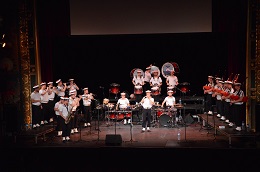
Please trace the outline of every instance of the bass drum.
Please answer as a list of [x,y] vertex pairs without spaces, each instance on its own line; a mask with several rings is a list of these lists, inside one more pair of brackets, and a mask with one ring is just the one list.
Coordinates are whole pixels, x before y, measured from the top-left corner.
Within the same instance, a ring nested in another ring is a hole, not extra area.
[[160,126],[165,127],[169,126],[171,122],[171,118],[168,114],[164,113],[159,117],[159,122]]
[[175,75],[176,74],[180,73],[179,65],[177,63],[173,62],[168,62],[164,63],[161,69],[161,72],[164,78],[166,78],[171,75],[171,72],[174,71],[175,71]]

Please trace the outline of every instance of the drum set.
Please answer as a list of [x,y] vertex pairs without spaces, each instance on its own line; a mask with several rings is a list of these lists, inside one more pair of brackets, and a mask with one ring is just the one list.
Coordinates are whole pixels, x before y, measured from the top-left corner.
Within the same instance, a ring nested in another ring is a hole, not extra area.
[[152,122],[150,122],[154,124],[154,127],[178,127],[179,123],[180,125],[182,121],[181,113],[178,117],[178,109],[182,109],[183,107],[182,105],[178,104],[177,104],[173,107],[167,106],[164,108],[162,108],[159,104],[154,106],[152,116]]

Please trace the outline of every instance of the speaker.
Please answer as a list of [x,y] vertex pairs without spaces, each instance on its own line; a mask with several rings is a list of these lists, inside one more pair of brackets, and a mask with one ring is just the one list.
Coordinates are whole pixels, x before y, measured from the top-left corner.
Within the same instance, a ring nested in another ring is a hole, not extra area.
[[121,146],[122,142],[122,138],[121,135],[113,134],[108,134],[106,135],[105,144],[108,146]]
[[187,114],[184,119],[185,123],[190,124],[194,122],[194,120],[191,114]]

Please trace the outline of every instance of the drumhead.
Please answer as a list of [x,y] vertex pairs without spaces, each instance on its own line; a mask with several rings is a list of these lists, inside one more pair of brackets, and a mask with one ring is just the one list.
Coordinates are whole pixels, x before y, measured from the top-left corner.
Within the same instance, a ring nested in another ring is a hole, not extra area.
[[158,71],[158,76],[160,76],[160,71],[158,67],[156,66],[151,66],[151,70],[150,73],[152,74],[156,71]]
[[171,119],[171,117],[167,114],[163,113],[165,114],[160,115],[159,120],[160,125],[165,127],[170,125]]
[[133,73],[133,76],[136,77],[137,75],[137,71],[140,70],[141,72],[141,76],[144,77],[144,73],[142,69],[136,68],[135,69]]
[[171,72],[174,71],[175,71],[175,74],[178,74],[180,71],[178,64],[174,62],[167,62],[165,63],[164,63],[161,69],[162,74],[166,79],[170,74],[171,76]]

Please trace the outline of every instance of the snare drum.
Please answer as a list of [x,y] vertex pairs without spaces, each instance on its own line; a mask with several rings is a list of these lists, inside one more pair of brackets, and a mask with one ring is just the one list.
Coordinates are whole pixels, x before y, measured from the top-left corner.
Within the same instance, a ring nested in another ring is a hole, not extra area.
[[116,119],[116,115],[117,115],[115,111],[112,111],[108,113],[108,118],[111,119]]
[[142,94],[143,93],[143,89],[141,85],[138,85],[134,87],[134,94]]
[[160,94],[160,90],[158,86],[155,86],[151,88],[152,92],[152,95],[159,95]]
[[131,118],[132,115],[131,112],[126,112],[125,117],[127,118]]

